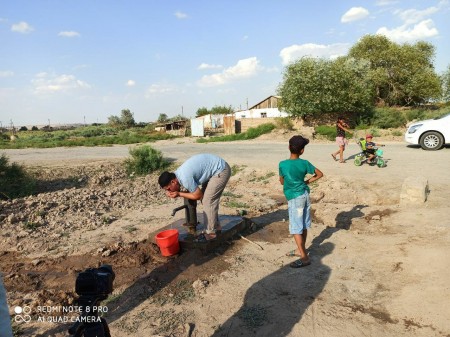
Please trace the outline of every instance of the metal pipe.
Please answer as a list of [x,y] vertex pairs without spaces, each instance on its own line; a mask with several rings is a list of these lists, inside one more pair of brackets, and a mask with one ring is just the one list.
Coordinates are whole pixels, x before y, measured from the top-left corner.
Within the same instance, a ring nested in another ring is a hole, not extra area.
[[192,227],[196,227],[198,222],[197,217],[197,213],[196,209],[197,205],[197,201],[185,198],[184,199],[184,205],[174,208],[172,212],[172,216],[174,216],[179,210],[184,209],[185,209],[185,217],[186,225]]
[[177,212],[182,209],[188,207],[185,205],[181,205],[183,206],[180,206],[176,208],[174,208],[171,215],[174,216],[176,213]]

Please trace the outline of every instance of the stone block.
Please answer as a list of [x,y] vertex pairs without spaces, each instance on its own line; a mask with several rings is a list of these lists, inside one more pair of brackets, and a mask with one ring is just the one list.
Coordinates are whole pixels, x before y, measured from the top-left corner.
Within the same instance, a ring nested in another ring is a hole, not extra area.
[[422,204],[427,200],[427,196],[429,191],[428,186],[428,180],[424,177],[418,176],[416,177],[408,177],[404,180],[401,191],[400,196],[400,204],[405,205],[418,205]]

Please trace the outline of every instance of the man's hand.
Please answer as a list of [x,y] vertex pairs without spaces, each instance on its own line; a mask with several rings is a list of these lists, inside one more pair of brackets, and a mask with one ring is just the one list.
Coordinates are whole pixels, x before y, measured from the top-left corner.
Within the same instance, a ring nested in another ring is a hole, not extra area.
[[171,198],[174,198],[179,197],[179,192],[177,191],[166,191],[166,195]]

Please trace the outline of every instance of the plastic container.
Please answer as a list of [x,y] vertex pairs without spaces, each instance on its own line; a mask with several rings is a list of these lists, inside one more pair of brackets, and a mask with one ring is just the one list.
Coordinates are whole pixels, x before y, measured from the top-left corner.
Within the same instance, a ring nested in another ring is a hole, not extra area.
[[157,234],[155,237],[156,244],[158,245],[163,256],[170,256],[174,255],[178,253],[180,249],[179,241],[178,240],[179,234],[178,230],[174,229],[168,229],[170,230],[165,230]]

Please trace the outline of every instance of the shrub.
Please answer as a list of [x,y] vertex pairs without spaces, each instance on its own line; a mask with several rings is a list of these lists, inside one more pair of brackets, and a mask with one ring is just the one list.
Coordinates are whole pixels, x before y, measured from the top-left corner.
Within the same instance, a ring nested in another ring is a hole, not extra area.
[[160,151],[155,149],[147,145],[128,150],[131,156],[132,157],[125,160],[126,171],[130,174],[133,173],[137,175],[145,175],[149,173],[153,172],[157,170],[166,168],[170,163],[165,159]]
[[[327,139],[333,141],[335,140],[337,135],[336,126],[323,125],[319,125],[314,128],[316,134],[324,136]],[[346,138],[348,139],[352,137],[353,137],[353,133],[346,133]]]
[[365,130],[369,128],[370,126],[366,124],[360,124],[356,126],[355,129],[358,130]]
[[26,172],[24,168],[16,163],[9,164],[9,160],[3,153],[0,157],[0,199],[12,199],[26,196],[31,195],[34,191],[36,184],[36,180],[30,175]]
[[276,117],[275,120],[276,127],[279,129],[285,130],[289,130],[289,131],[293,130],[293,125],[294,125],[292,121],[289,117]]
[[229,141],[245,140],[257,138],[263,134],[270,133],[274,128],[275,130],[275,125],[271,123],[266,123],[258,126],[254,128],[249,128],[246,132],[242,133],[224,136],[207,138],[200,138],[195,142],[202,143],[212,142]]
[[384,129],[392,128],[396,128],[405,126],[406,122],[406,118],[404,116],[400,111],[392,109],[384,108],[377,108],[375,110],[372,122],[372,126]]
[[315,129],[316,134],[324,136],[329,140],[333,140],[335,139],[337,134],[336,131],[336,127],[334,126],[322,125],[318,125],[320,126],[316,126]]
[[253,128],[249,128],[245,134],[246,134],[245,139],[253,139],[258,137],[262,135],[263,134],[270,133],[274,128],[275,130],[275,125],[271,123],[265,123]]
[[370,134],[374,137],[380,137],[381,135],[381,134],[378,129],[374,128],[371,128],[369,131]]
[[417,120],[421,120],[425,118],[425,111],[421,110],[413,109],[408,111],[407,111],[405,115],[406,115],[406,120],[408,121]]

